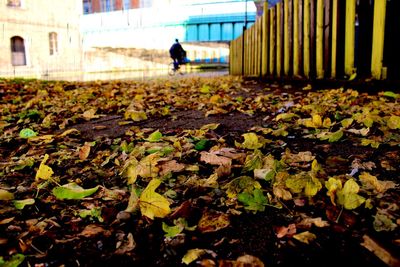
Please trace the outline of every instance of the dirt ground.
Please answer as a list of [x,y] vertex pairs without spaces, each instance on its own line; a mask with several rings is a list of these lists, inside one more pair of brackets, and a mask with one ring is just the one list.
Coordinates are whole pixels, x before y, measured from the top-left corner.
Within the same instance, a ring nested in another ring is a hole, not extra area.
[[[88,198],[79,203],[71,201],[56,202],[50,195],[21,211],[7,209],[8,203],[0,202],[0,255],[6,259],[17,252],[25,251],[26,260],[20,266],[186,266],[181,259],[189,249],[198,248],[207,250],[197,259],[189,266],[263,266],[253,261],[247,265],[234,260],[246,254],[256,257],[268,266],[389,266],[361,244],[369,237],[394,258],[399,258],[400,235],[399,226],[393,231],[376,231],[372,225],[377,210],[364,208],[352,210],[340,209],[330,203],[324,195],[309,199],[300,197],[299,202],[283,201],[283,208],[266,207],[265,211],[256,213],[243,211],[240,215],[231,216],[230,211],[217,200],[225,193],[218,188],[206,189],[200,187],[182,189],[181,214],[186,219],[189,226],[197,224],[205,210],[212,211],[220,210],[230,216],[229,226],[216,231],[202,232],[198,230],[188,231],[173,238],[166,238],[162,229],[163,220],[152,220],[134,213],[124,212],[129,200],[127,192],[122,192],[120,199],[107,202],[97,198]],[[166,136],[179,136],[184,130],[199,129],[206,124],[219,124],[218,128],[208,132],[208,138],[215,141],[223,138],[228,146],[232,146],[254,127],[269,127],[276,122],[270,111],[259,111],[250,116],[236,110],[221,114],[206,115],[203,110],[187,108],[173,111],[169,116],[151,116],[146,120],[127,123],[122,114],[108,114],[89,121],[79,120],[64,129],[52,132],[58,134],[69,129],[79,130],[79,143],[97,141],[97,151],[119,138],[124,139],[128,130],[136,126],[148,133],[157,129]],[[303,138],[301,131],[291,131],[288,135],[277,138],[263,149],[278,158],[289,149],[293,154],[309,150],[323,166],[327,177],[348,172],[348,167],[356,158],[366,162],[376,162],[375,172],[389,180],[398,183],[400,166],[400,146],[381,145],[377,148],[355,145],[351,138],[332,143],[315,139]],[[297,99],[306,95],[299,84],[286,85],[250,79],[242,83],[243,90],[235,95],[247,99],[253,99],[269,88],[268,94],[274,94],[284,98],[290,95]],[[305,229],[317,235],[316,240],[307,244],[294,239],[289,235],[277,238],[278,227],[286,227],[301,220],[302,213],[313,218],[320,217],[330,225],[326,227],[311,226]],[[35,192],[30,185],[35,172],[31,169],[10,172],[3,168],[0,183],[4,188],[20,188],[19,196],[32,196]],[[98,169],[96,173],[83,172],[81,179],[86,187],[94,186],[99,179],[106,188],[120,188],[125,183],[118,172]],[[0,144],[1,164],[6,165],[5,160],[31,151],[22,139],[8,140],[3,139]],[[102,223],[75,218],[73,211],[86,207],[98,206],[101,202]],[[60,175],[75,171],[77,165],[84,167],[83,161],[65,161],[54,171]],[[400,203],[399,187],[385,194],[385,203]],[[84,234],[84,229],[89,225],[100,225],[99,234]],[[200,173],[210,173],[210,165],[199,163]],[[395,169],[387,170],[378,162],[391,162]],[[174,213],[167,220],[171,226],[172,221],[180,216]],[[116,244],[126,250],[117,252]],[[311,201],[313,206],[299,204]],[[366,88],[360,88],[360,93],[366,92]],[[37,222],[41,222],[47,226],[43,228]],[[4,220],[13,218],[11,224]],[[57,148],[47,148],[52,152]],[[184,160],[191,162],[192,158]]]

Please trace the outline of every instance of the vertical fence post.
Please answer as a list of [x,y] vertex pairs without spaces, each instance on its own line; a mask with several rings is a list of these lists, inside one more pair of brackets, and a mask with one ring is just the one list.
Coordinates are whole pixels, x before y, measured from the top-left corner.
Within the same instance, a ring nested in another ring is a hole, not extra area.
[[293,43],[293,75],[298,77],[299,73],[299,24],[299,1],[297,0],[293,0],[293,36],[294,34]]
[[269,73],[271,76],[274,75],[275,67],[274,69],[275,63],[275,46],[276,48],[275,39],[275,29],[274,24],[275,26],[275,21],[276,5],[274,8],[270,10],[270,33],[270,38],[269,57]]
[[323,30],[324,26],[323,24],[324,20],[323,14],[324,16],[324,8],[323,1],[325,0],[317,0],[317,7],[316,14],[317,12],[316,27],[316,75],[318,79],[322,79],[324,75],[323,62]]
[[384,45],[385,18],[386,10],[386,0],[375,0],[374,5],[374,10],[373,33],[372,55],[371,66],[371,73],[373,78],[378,79],[382,79],[382,65]]
[[281,77],[281,65],[282,57],[281,59],[282,49],[281,45],[282,38],[281,40],[282,29],[281,25],[282,19],[282,10],[281,3],[277,3],[276,6],[277,10],[276,17],[276,32],[277,30],[276,37],[276,69],[277,77]]
[[268,15],[269,17],[268,8],[268,2],[266,1],[265,0],[263,8],[262,25],[262,50],[261,69],[261,75],[263,76],[267,75],[268,69]]
[[304,49],[303,53],[303,69],[305,77],[308,78],[310,77],[310,0],[304,0],[303,24],[303,32],[304,36],[303,40],[303,45]]
[[333,0],[332,3],[332,19],[331,23],[332,23],[331,43],[331,78],[336,78],[336,67],[337,41],[337,11],[338,5],[337,0]]
[[346,3],[346,12],[345,35],[345,74],[349,76],[353,75],[354,69],[354,60],[355,38],[355,14],[356,0],[347,0]]
[[284,33],[284,75],[287,76],[289,75],[289,52],[290,48],[289,37],[289,0],[284,0],[284,25],[283,29]]

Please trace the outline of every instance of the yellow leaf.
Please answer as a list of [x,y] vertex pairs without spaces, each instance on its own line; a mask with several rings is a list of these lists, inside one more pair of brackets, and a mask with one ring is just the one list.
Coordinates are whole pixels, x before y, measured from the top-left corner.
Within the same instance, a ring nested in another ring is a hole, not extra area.
[[398,116],[392,115],[387,122],[387,126],[391,129],[400,129],[400,116]]
[[338,204],[343,205],[344,208],[349,210],[354,209],[358,207],[365,202],[365,198],[357,194],[359,190],[359,185],[352,179],[346,181],[343,187],[343,189],[337,192],[338,200]]
[[244,141],[242,145],[241,143],[241,147],[249,149],[257,149],[262,147],[263,145],[263,144],[259,142],[259,140],[258,136],[254,133],[246,133],[242,135],[244,137]]
[[312,119],[313,127],[318,128],[322,126],[322,119],[320,115],[316,114],[312,116]]
[[201,249],[195,248],[197,249],[192,249],[188,250],[186,254],[184,255],[182,259],[182,263],[188,265],[192,262],[197,259],[201,256],[206,253],[206,251],[205,249]]
[[7,190],[1,189],[0,190],[0,200],[10,200],[14,199],[14,197],[13,193],[8,192]]
[[327,195],[329,196],[332,203],[332,204],[336,205],[335,200],[335,196],[337,191],[342,189],[342,184],[340,180],[336,179],[331,177],[331,178],[327,179],[329,180],[325,182],[325,186],[328,190]]
[[49,156],[48,154],[45,154],[43,161],[41,162],[38,170],[36,174],[35,179],[37,181],[39,181],[39,179],[47,180],[51,177],[54,172],[53,171],[50,166],[45,165],[46,161],[48,160]]
[[159,194],[154,191],[162,182],[158,179],[152,179],[147,186],[143,191],[139,198],[139,204],[142,215],[143,215],[153,220],[155,216],[156,217],[162,218],[167,216],[171,211],[169,206],[170,204],[166,198]]
[[297,240],[306,244],[308,244],[314,240],[316,239],[316,235],[308,231],[307,231],[300,233],[293,236],[293,238],[297,239]]
[[381,181],[377,179],[378,178],[366,172],[364,172],[360,174],[359,178],[362,184],[368,189],[372,188],[372,189],[378,193],[382,193],[389,189],[394,188],[395,188],[396,184],[394,182],[390,181]]

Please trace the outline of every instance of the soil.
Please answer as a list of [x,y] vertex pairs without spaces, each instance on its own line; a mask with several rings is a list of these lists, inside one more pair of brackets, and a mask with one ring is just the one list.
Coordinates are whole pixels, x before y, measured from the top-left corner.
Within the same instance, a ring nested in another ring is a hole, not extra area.
[[[258,266],[233,263],[238,257],[247,254],[257,257],[267,266],[388,266],[374,254],[361,245],[366,235],[374,240],[395,257],[399,257],[400,230],[389,232],[378,232],[373,229],[373,217],[376,211],[365,209],[352,211],[341,210],[326,201],[324,197],[313,199],[313,205],[298,206],[291,202],[285,203],[282,209],[268,208],[263,212],[245,212],[237,216],[230,216],[230,223],[228,227],[215,232],[203,233],[196,231],[186,231],[184,235],[173,238],[166,238],[162,229],[162,220],[150,220],[145,217],[122,212],[126,207],[129,196],[125,195],[118,201],[111,201],[102,204],[102,216],[104,220],[100,234],[87,237],[75,233],[81,233],[88,223],[83,220],[71,220],[72,210],[86,206],[90,207],[90,199],[80,202],[66,201],[51,205],[54,200],[50,197],[34,205],[25,208],[24,212],[3,210],[0,214],[0,221],[15,216],[12,224],[0,223],[0,256],[6,257],[15,253],[18,248],[31,247],[25,250],[32,255],[20,266],[186,266],[182,262],[182,257],[190,248],[205,248],[213,252],[206,252],[205,257],[222,266]],[[88,142],[96,140],[101,144],[117,138],[123,138],[127,130],[134,126],[151,130],[158,129],[165,135],[177,135],[185,129],[198,129],[206,124],[219,123],[219,127],[210,133],[215,139],[224,138],[228,144],[232,144],[253,127],[259,126],[266,127],[271,123],[270,112],[258,113],[251,116],[237,111],[221,114],[205,116],[204,112],[197,110],[176,110],[168,116],[161,117],[155,116],[143,121],[124,124],[122,115],[107,115],[95,120],[75,124],[68,127],[80,130],[80,138]],[[287,148],[293,153],[310,150],[324,166],[327,176],[345,172],[352,161],[356,158],[362,158],[364,162],[382,160],[393,162],[397,167],[400,154],[399,147],[384,145],[374,149],[369,146],[355,146],[351,140],[347,140],[331,143],[301,137],[301,133],[294,132],[267,147],[273,155],[282,155]],[[291,238],[277,238],[276,226],[287,226],[297,220],[299,213],[307,214],[311,217],[322,217],[324,220],[339,212],[338,221],[329,220],[329,226],[320,228],[314,226],[310,229],[318,238],[308,245]],[[183,193],[187,206],[185,214],[189,225],[196,224],[204,209],[213,210],[220,209],[220,204],[210,199],[204,190],[188,190]],[[267,84],[254,79],[243,82],[243,87],[249,89],[240,95],[247,98],[268,87],[272,88],[271,93],[278,94],[296,94],[301,97],[298,85],[284,86],[277,84]],[[116,173],[99,173],[93,174],[83,174],[82,179],[85,186],[95,185],[98,180],[104,179],[103,185],[109,188],[116,188],[125,183]],[[33,172],[27,171],[8,175],[2,178],[1,183],[11,187],[19,185],[26,188],[31,187],[24,179]],[[27,149],[20,140],[0,145],[0,151],[5,158],[19,150]],[[116,243],[126,242],[129,233],[131,233],[136,247],[123,253],[116,253]],[[386,178],[398,182],[398,172],[389,171],[378,165],[376,171]],[[400,203],[399,189],[392,190],[389,197],[393,203]],[[54,171],[60,173],[67,172],[75,166],[74,161]],[[33,220],[43,221],[43,217],[49,226],[44,232]],[[190,266],[214,266],[194,261]],[[207,166],[200,166],[201,170],[207,173]],[[212,194],[223,194],[217,189]],[[171,226],[173,218],[168,218]],[[26,225],[31,225],[28,231]]]

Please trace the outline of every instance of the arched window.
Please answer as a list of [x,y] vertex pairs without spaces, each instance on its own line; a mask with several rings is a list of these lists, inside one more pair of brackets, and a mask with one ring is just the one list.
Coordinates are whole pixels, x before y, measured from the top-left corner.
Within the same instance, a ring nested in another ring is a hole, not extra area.
[[25,47],[24,43],[24,39],[18,36],[15,36],[11,38],[11,45],[12,61],[12,65],[15,66],[19,66],[26,65]]
[[49,35],[49,49],[50,55],[53,55],[58,53],[58,46],[57,33],[53,32],[50,32]]
[[12,7],[21,7],[21,0],[7,0],[7,6]]

